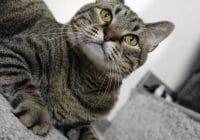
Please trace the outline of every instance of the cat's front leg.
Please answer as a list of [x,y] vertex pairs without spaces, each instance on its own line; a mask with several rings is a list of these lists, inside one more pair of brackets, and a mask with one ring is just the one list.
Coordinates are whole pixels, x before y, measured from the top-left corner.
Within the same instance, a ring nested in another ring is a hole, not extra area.
[[100,140],[97,135],[94,129],[90,126],[85,126],[81,128],[80,131],[79,139],[77,140]]
[[70,130],[65,133],[67,133],[66,136],[67,136],[69,140],[100,140],[97,135],[94,129],[89,125],[85,126],[81,126]]
[[46,135],[50,129],[52,125],[51,126],[51,121],[46,104],[45,103],[42,99],[38,90],[34,89],[29,89],[31,90],[26,89],[25,90],[21,90],[16,93],[12,101],[11,100],[11,105],[14,107],[13,112],[26,127],[32,130],[34,134],[41,135]]

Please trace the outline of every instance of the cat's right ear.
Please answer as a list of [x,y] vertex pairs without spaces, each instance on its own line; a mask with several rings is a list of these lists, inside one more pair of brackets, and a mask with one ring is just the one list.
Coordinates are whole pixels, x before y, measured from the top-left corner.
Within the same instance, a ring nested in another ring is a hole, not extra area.
[[170,34],[174,29],[175,25],[171,22],[167,21],[161,21],[163,22],[158,22],[154,23],[146,24],[146,34],[147,40],[146,44],[148,48],[148,52],[152,52],[159,44],[161,42],[170,35]]
[[105,2],[111,2],[116,3],[120,3],[124,4],[125,2],[124,1],[126,0],[96,0],[96,3]]

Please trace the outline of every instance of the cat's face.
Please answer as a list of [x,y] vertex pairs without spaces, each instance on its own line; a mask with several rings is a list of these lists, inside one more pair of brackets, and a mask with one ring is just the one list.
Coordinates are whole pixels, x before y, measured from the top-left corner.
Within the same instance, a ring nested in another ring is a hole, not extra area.
[[73,45],[78,47],[98,68],[110,71],[111,75],[119,74],[123,77],[127,75],[137,68],[143,64],[146,59],[147,53],[153,50],[165,38],[170,34],[174,27],[173,23],[167,22],[162,22],[151,24],[144,24],[142,20],[130,9],[120,0],[97,0],[95,3],[89,4],[83,7],[73,18],[71,22],[72,31],[69,35],[73,43]]

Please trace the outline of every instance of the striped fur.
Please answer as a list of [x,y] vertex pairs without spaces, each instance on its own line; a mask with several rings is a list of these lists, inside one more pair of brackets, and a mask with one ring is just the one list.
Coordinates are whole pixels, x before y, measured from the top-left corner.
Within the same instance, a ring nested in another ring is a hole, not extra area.
[[[124,78],[145,62],[148,51],[153,48],[171,32],[173,27],[171,23],[167,22],[161,22],[157,28],[156,24],[148,25],[148,29],[140,18],[119,0],[110,0],[96,1],[95,3],[89,4],[80,9],[69,23],[65,25],[57,23],[45,4],[40,0],[2,0],[0,4],[0,93],[4,95],[14,108],[13,112],[25,126],[32,130],[35,134],[44,135],[48,132],[52,124],[61,129],[67,130],[78,127],[82,125],[87,125],[102,118],[109,113],[117,100],[117,92]],[[98,9],[107,9],[111,11],[112,15],[112,22],[108,25],[103,25],[99,17]],[[121,39],[125,34],[133,34],[139,38],[139,44],[135,47],[130,47],[123,43]],[[95,136],[92,136],[92,130],[84,128],[80,135],[80,140],[86,140],[99,139]],[[110,41],[102,40],[106,32],[116,36],[117,39]],[[158,39],[150,36],[155,33],[158,33]],[[100,47],[100,42],[105,44]],[[158,29],[162,29],[159,33]]]
[[81,127],[80,133],[79,140],[98,140],[98,138],[94,131],[91,127],[83,127],[82,129]]

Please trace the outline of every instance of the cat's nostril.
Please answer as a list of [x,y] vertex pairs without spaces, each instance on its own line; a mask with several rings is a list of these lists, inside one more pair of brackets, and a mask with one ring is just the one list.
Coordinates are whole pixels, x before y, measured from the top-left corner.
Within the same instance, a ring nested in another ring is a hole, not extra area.
[[104,35],[104,40],[107,41],[111,41],[112,40],[112,36],[108,34],[106,35]]
[[117,31],[115,29],[109,28],[104,28],[104,32],[103,30],[104,36],[104,41],[118,41],[120,39],[120,35],[118,35]]
[[119,41],[119,38],[114,34],[106,34],[108,35],[104,35],[104,41]]
[[109,32],[109,28],[105,27],[103,31],[104,35],[104,41],[110,41],[112,38],[112,36]]

